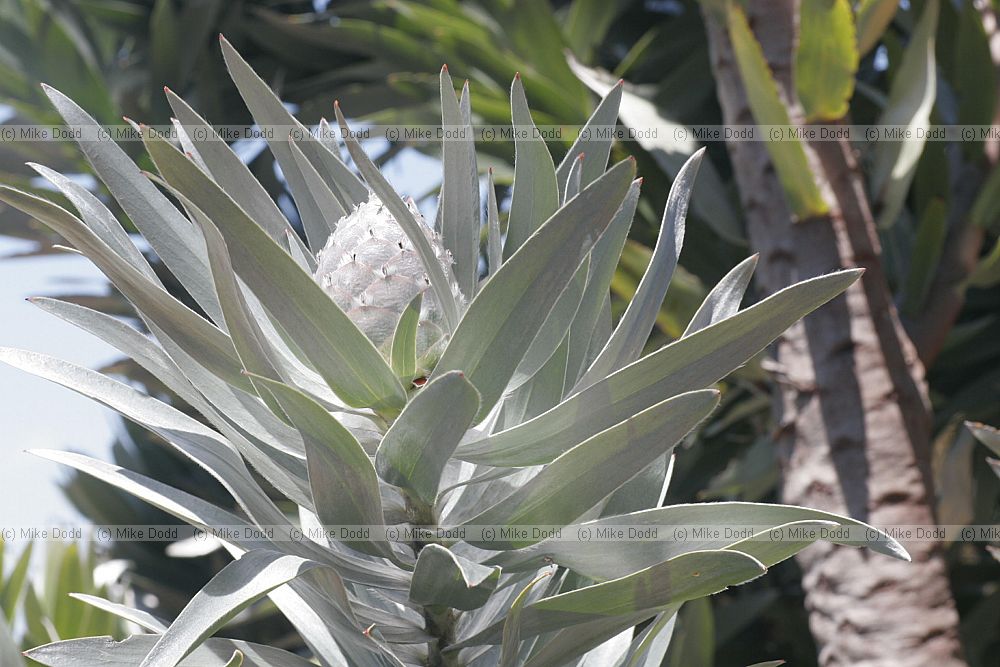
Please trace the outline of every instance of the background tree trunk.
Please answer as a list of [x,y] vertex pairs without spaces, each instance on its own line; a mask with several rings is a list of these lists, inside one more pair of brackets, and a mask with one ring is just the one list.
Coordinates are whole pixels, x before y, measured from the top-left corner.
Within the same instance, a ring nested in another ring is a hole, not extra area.
[[[934,523],[932,484],[929,471],[931,426],[922,365],[896,314],[881,263],[876,230],[852,150],[848,143],[819,142],[807,147],[816,179],[832,210],[826,218],[794,221],[764,144],[745,142],[727,145],[739,187],[752,247],[761,253],[756,282],[767,295],[799,280],[847,267],[862,266],[867,272],[846,294],[806,318],[780,338],[776,349],[775,436],[782,457],[784,501],[846,514],[879,526]],[[908,564],[860,550],[818,543],[800,555],[807,606],[822,665],[962,665],[957,616],[940,543],[919,542],[906,545],[914,561]],[[749,0],[745,10],[793,119],[801,117],[792,76],[797,28],[797,3],[793,0]],[[750,124],[753,120],[724,22],[706,8],[713,71],[726,124]]]

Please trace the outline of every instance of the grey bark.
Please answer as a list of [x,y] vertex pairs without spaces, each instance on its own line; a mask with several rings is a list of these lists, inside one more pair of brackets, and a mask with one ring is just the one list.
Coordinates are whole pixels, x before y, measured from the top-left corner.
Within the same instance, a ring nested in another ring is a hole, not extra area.
[[[855,265],[867,269],[862,281],[788,331],[776,345],[775,437],[782,460],[784,501],[846,514],[878,525],[935,523],[929,464],[931,427],[923,365],[900,323],[883,273],[874,223],[851,147],[847,143],[818,142],[808,148],[816,178],[832,210],[826,218],[794,221],[763,143],[729,143],[752,247],[761,253],[756,278],[759,289],[768,295],[796,281]],[[908,543],[913,563],[892,560],[866,551],[822,544],[811,547],[799,556],[810,626],[819,647],[821,665],[881,666],[936,666],[963,665],[956,612],[940,543]],[[795,96],[792,72],[798,6],[794,0],[748,0],[746,13],[793,117],[801,116]],[[717,91],[726,124],[747,124],[753,122],[725,26],[707,9],[705,14]]]

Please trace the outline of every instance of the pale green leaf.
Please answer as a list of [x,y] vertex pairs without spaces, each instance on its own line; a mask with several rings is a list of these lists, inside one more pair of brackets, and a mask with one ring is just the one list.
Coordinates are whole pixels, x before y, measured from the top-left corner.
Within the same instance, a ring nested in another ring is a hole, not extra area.
[[494,278],[486,283],[471,304],[436,367],[435,376],[451,370],[463,370],[481,395],[480,419],[484,417],[498,401],[526,350],[595,241],[604,231],[620,206],[634,174],[634,161],[626,160],[615,166],[553,215],[523,247],[506,261]]
[[464,460],[491,465],[522,466],[548,462],[587,438],[672,395],[705,387],[717,381],[750,359],[796,321],[842,292],[862,274],[861,270],[847,270],[807,280],[784,289],[731,317],[666,346],[569,398],[548,412],[524,424],[459,447],[454,455]]
[[[670,605],[709,595],[756,578],[765,572],[764,565],[749,556],[735,551],[693,551],[619,579],[601,583],[542,599],[525,607],[521,614],[522,635],[534,636],[581,624],[591,620],[630,614],[646,614],[652,616]],[[498,624],[455,646],[496,643],[501,640],[502,625]]]
[[564,191],[574,164],[582,154],[582,163],[580,167],[580,183],[583,188],[597,178],[606,170],[623,94],[623,82],[619,81],[617,85],[612,86],[599,103],[562,161],[556,170],[557,181]]
[[418,293],[416,297],[411,301],[401,315],[394,332],[391,345],[390,356],[391,368],[402,381],[408,381],[413,379],[417,371],[416,346],[416,340],[423,293]]
[[[194,496],[129,470],[75,453],[49,450],[31,450],[33,454],[71,467],[134,496],[171,515],[196,527],[226,526],[249,527],[245,519]],[[400,569],[387,565],[382,561],[324,548],[309,540],[293,539],[289,530],[291,526],[286,523],[274,524],[276,543],[257,536],[251,531],[236,531],[232,542],[244,550],[284,548],[288,552],[329,564],[348,580],[367,586],[404,591],[409,588],[409,575]]]
[[420,551],[413,575],[409,597],[411,601],[421,605],[435,605],[464,610],[472,610],[481,607],[495,590],[500,574],[500,568],[484,566],[461,557],[442,546],[433,543],[427,545]]
[[518,74],[511,85],[512,122],[515,132],[515,153],[514,184],[508,220],[507,236],[504,246],[504,258],[510,258],[559,207],[560,192],[552,159],[544,140],[534,132],[535,128],[524,92],[523,84]]
[[[213,320],[221,319],[221,310],[214,293],[203,242],[197,231],[157,189],[142,176],[138,168],[119,146],[111,141],[88,141],[79,141],[80,148],[124,211],[149,243],[153,250],[197,302]],[[71,100],[54,89],[43,86],[48,97],[69,126],[82,128],[83,132],[99,132],[97,122]]]
[[477,391],[461,372],[450,372],[439,376],[418,390],[384,436],[375,456],[375,466],[381,478],[414,494],[428,506],[434,503],[443,471],[449,459],[479,410],[479,397]]
[[666,203],[656,244],[648,266],[631,301],[608,342],[597,358],[576,385],[575,390],[581,390],[636,360],[640,355],[652,330],[661,307],[682,249],[688,205],[705,149],[700,149],[686,163],[672,185]]
[[84,222],[109,246],[156,285],[162,284],[145,258],[128,236],[121,224],[100,200],[77,182],[57,172],[41,165],[30,163],[27,164],[58,188],[76,208]]
[[[570,329],[567,366],[566,387],[573,387],[591,359],[590,351],[594,350],[594,357],[602,350],[607,340],[600,332],[603,327],[602,316],[608,301],[610,285],[625,243],[639,199],[641,180],[636,180],[631,185],[625,199],[606,230],[591,252],[591,263],[586,289]],[[610,323],[606,334],[610,337]]]
[[688,336],[710,325],[736,315],[757,263],[759,255],[755,254],[740,263],[726,274],[709,293],[688,324],[682,336]]
[[[228,41],[220,36],[220,43],[225,61],[231,77],[239,92],[258,125],[289,126],[295,127],[300,135],[310,134],[285,108],[281,101],[232,46]],[[266,138],[269,147],[281,168],[293,197],[313,252],[317,252],[329,235],[323,212],[314,198],[308,181],[301,172],[292,152],[287,135],[277,136],[281,133],[270,133]]]
[[[474,138],[470,122],[465,118],[446,66],[440,71],[440,97],[442,112],[442,124],[446,131],[453,133],[462,132],[462,138],[448,137],[442,139],[442,166],[443,172],[438,215],[439,230],[445,247],[451,252],[454,263],[453,269],[459,288],[464,295],[474,294],[478,273],[479,245],[479,185]],[[463,90],[463,98],[468,104],[468,82]]]
[[[274,396],[293,425],[299,430],[305,443],[310,485],[317,514],[324,525],[364,525],[379,526],[384,524],[382,506],[376,473],[371,461],[354,436],[320,405],[304,394],[281,383],[264,378],[260,378]],[[355,547],[377,555],[389,555],[388,545],[384,541],[356,542]]]
[[69,593],[71,597],[99,609],[131,622],[155,634],[160,634],[167,630],[167,624],[148,612],[110,601],[96,596],[76,593]]
[[141,662],[140,667],[173,667],[205,640],[241,611],[270,591],[292,580],[320,564],[302,558],[273,551],[260,550],[247,552],[224,568],[194,596]]
[[503,244],[501,234],[498,207],[492,169],[488,172],[487,189],[488,198],[487,203],[487,224],[488,228],[487,245],[487,257],[490,278],[498,271],[502,264],[503,254]]
[[[0,186],[0,199],[45,223],[83,252],[102,270],[142,314],[160,327],[199,363],[227,382],[237,387],[250,387],[248,381],[240,375],[240,364],[231,340],[222,332],[146,277],[108,246],[88,227],[67,211],[45,200],[23,192]],[[216,298],[217,320],[222,321],[221,307]],[[206,263],[205,271],[211,283],[211,273]],[[201,255],[205,256],[203,242]]]
[[[594,436],[557,458],[521,487],[492,507],[465,523],[475,525],[529,526],[534,525],[566,525],[614,491],[661,455],[668,451],[714,409],[718,402],[719,393],[713,390],[702,390],[679,395],[651,407]],[[470,536],[467,542],[491,550],[522,548],[541,540],[528,530],[524,529],[506,540],[499,534],[487,541]]]
[[504,621],[501,644],[500,667],[518,667],[519,650],[521,643],[521,614],[531,591],[537,584],[553,574],[550,570],[531,581],[522,589],[514,600]]
[[797,522],[827,522],[864,531],[865,539],[850,541],[831,533],[832,542],[857,547],[866,546],[876,552],[906,561],[908,557],[902,546],[886,534],[862,522],[832,513],[785,505],[737,502],[671,505],[618,516],[606,517],[576,525],[571,530],[590,529],[593,536],[614,537],[609,526],[632,526],[639,530],[649,530],[658,537],[671,538],[675,527],[703,527],[705,533],[697,535],[688,528],[682,539],[645,539],[632,541],[628,550],[608,550],[602,541],[575,543],[549,539],[524,549],[494,556],[488,563],[498,565],[511,572],[530,570],[541,565],[545,556],[556,563],[598,581],[620,577],[690,551],[735,548],[745,537],[728,535],[725,528],[752,527],[774,527]]

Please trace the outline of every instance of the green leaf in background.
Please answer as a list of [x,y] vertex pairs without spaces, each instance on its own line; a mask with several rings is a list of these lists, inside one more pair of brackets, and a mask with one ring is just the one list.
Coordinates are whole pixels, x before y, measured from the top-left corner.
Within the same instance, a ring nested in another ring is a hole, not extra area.
[[909,139],[902,141],[888,141],[883,137],[874,147],[874,163],[871,174],[870,185],[873,196],[880,206],[878,221],[879,227],[888,227],[895,223],[901,211],[922,154],[926,138],[916,134],[929,129],[931,112],[935,102],[937,87],[935,40],[939,11],[939,0],[927,0],[919,21],[903,54],[901,62],[893,78],[887,105],[879,120],[879,125],[900,126],[913,134]]
[[[777,87],[760,45],[749,26],[745,13],[739,4],[731,3],[728,9],[728,25],[734,53],[751,110],[757,125],[791,126],[789,114],[778,94]],[[768,141],[766,145],[775,169],[786,195],[791,212],[800,220],[827,214],[829,208],[815,182],[802,141],[786,136],[777,141]]]
[[850,0],[803,0],[800,6],[799,32],[794,70],[797,94],[805,112],[806,122],[841,120],[847,113],[854,86],[854,79],[859,59]]
[[856,18],[857,30],[857,47],[858,55],[863,57],[876,45],[895,15],[899,6],[899,0],[861,0],[857,4]]
[[[33,542],[28,542],[22,550],[10,573],[3,579],[0,588],[0,612],[8,619],[13,619],[15,611],[21,599],[28,573],[28,569],[34,544]],[[2,558],[0,558],[0,568],[4,565]],[[0,569],[0,577],[3,577],[3,571]]]
[[979,261],[969,278],[970,285],[978,287],[992,287],[1000,282],[1000,239],[996,239],[993,247],[989,253]]
[[11,628],[3,614],[0,614],[0,663],[7,667],[25,667],[26,663],[22,657],[20,648],[16,644]]
[[409,597],[414,602],[425,605],[435,605],[464,610],[475,609],[482,606],[489,598],[495,589],[500,575],[500,568],[484,566],[457,555],[448,549],[436,544],[429,544],[421,550],[414,570]]
[[947,203],[942,199],[936,198],[931,200],[921,217],[916,233],[907,279],[903,291],[902,315],[916,317],[923,309],[927,295],[936,276],[936,272],[943,249],[947,233]]

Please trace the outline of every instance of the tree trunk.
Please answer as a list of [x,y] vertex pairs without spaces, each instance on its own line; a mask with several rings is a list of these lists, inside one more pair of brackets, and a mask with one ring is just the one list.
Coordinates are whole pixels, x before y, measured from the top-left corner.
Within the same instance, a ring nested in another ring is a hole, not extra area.
[[[815,177],[832,210],[826,218],[794,221],[764,144],[745,142],[727,145],[742,198],[751,243],[761,256],[755,280],[767,295],[800,280],[856,265],[867,270],[862,279],[839,298],[804,319],[781,338],[776,347],[775,437],[782,460],[785,502],[841,513],[881,526],[934,523],[933,494],[929,470],[931,424],[922,365],[896,314],[881,263],[877,234],[851,147],[847,143],[819,142],[807,147]],[[918,542],[906,545],[914,562],[897,561],[862,550],[817,543],[799,556],[811,629],[820,648],[821,665],[935,666],[962,665],[957,616],[940,543]],[[792,76],[797,26],[797,3],[793,0],[749,0],[745,11],[793,118],[801,118]],[[749,124],[753,121],[725,25],[707,9],[705,15],[718,94],[726,124]]]

